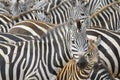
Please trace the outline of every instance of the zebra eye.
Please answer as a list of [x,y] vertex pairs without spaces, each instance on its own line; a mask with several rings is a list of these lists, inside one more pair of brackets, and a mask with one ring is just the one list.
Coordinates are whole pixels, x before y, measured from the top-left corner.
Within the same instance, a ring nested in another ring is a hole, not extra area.
[[85,16],[85,14],[83,13],[81,13],[81,16]]
[[89,58],[91,55],[91,54],[87,54]]
[[75,44],[75,41],[73,39],[72,43]]

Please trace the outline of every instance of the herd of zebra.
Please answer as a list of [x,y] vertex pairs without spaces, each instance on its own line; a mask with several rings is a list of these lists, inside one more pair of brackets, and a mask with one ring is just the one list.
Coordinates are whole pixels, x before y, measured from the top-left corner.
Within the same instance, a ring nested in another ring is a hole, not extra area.
[[0,80],[119,80],[120,78],[120,20],[120,0],[4,0],[0,0]]

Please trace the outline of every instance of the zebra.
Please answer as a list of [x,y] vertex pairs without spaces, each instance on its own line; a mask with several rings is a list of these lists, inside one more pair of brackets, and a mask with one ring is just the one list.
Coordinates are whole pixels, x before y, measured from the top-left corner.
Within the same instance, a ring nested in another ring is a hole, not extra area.
[[[80,55],[81,58],[78,62],[77,64],[73,59],[68,62],[57,75],[57,76],[56,80],[101,80],[101,79],[104,75],[104,80],[106,79],[108,80],[108,79],[112,80],[112,78],[110,74],[109,75],[109,71],[108,73],[105,67],[104,67],[102,63],[97,63],[95,62],[98,62],[99,59],[98,56],[99,53],[98,52],[97,46],[99,45],[100,41],[101,40],[97,39],[97,42],[93,41],[94,40],[89,40],[89,47],[86,53],[87,56],[88,54],[90,58],[89,60],[89,57],[87,62],[86,60],[88,59],[86,59],[87,57],[84,57],[86,55],[81,56]],[[97,76],[95,76],[96,74],[94,73],[98,73],[99,75],[103,75],[101,77]],[[81,61],[84,61],[84,64],[81,64]],[[99,73],[98,72],[98,71],[102,71]],[[93,65],[95,63],[97,64]],[[84,58],[82,58],[83,56]],[[92,73],[91,71],[92,69]]]
[[[58,71],[59,71],[68,60],[73,58],[74,59],[77,61],[77,59],[73,57],[75,51],[83,50],[82,48],[86,48],[84,50],[87,50],[88,47],[86,39],[87,38],[86,35],[81,35],[86,33],[86,31],[84,31],[86,26],[83,26],[79,32],[78,33],[78,29],[76,25],[69,23],[63,26],[56,27],[56,28],[51,30],[45,35],[40,38],[41,39],[22,41],[23,42],[18,42],[14,44],[2,42],[0,42],[0,63],[1,61],[0,68],[0,79],[3,80],[19,80],[26,79],[45,80],[53,80],[56,78],[57,72]],[[77,45],[80,46],[79,50],[70,50],[74,48],[69,47],[67,43],[71,42],[71,40],[69,34],[70,34],[77,37],[75,38],[80,40],[75,40],[75,43],[74,42],[69,45],[75,44],[81,42],[79,41],[83,41],[85,42]],[[72,34],[74,33],[79,34],[79,36],[73,35]],[[84,47],[85,45],[87,47]],[[83,47],[81,47],[82,45]],[[86,40],[83,40],[84,39]]]
[[[119,27],[120,23],[119,25],[120,18],[120,14],[118,9],[116,9],[116,6],[118,6],[117,3],[118,5],[119,1],[111,0],[99,0],[101,1],[94,0],[90,0],[83,6],[87,9],[87,13],[88,12],[86,16],[90,16],[91,26],[89,27],[94,27],[92,26],[99,28],[97,27],[111,30],[118,31],[119,31]],[[109,6],[107,8],[104,7]],[[111,5],[111,6],[110,6],[107,5]],[[94,2],[94,6],[93,4]],[[114,4],[112,5],[110,4]]]
[[98,35],[102,36],[101,37],[101,42],[99,46],[98,47],[99,52],[100,60],[105,66],[107,66],[108,69],[112,75],[112,76],[117,77],[120,79],[120,52],[119,48],[120,48],[119,44],[120,38],[120,33],[113,31],[108,30],[99,28],[90,28],[92,29],[87,29],[87,36],[90,40],[91,39],[95,40]]
[[31,35],[36,36],[40,38],[40,36],[46,34],[48,30],[52,29],[53,28],[58,26],[59,25],[52,24],[45,22],[34,20],[24,20],[26,21],[22,21],[18,23],[11,28],[10,27],[9,33],[18,34],[27,35]]
[[0,33],[0,42],[10,43],[13,44],[19,42],[30,40],[34,40],[39,39],[38,37],[34,36],[30,36],[26,35],[28,36],[24,35],[17,34],[5,33]]
[[[117,32],[104,29],[98,28],[90,28],[92,29],[87,29],[87,36],[89,39],[96,40],[96,39],[99,35],[101,37],[101,41],[99,46],[98,47],[100,62],[98,69],[92,70],[92,71],[89,78],[90,79],[94,80],[109,79],[113,80],[113,78],[118,79],[116,78],[120,79],[120,59],[119,61],[120,57],[120,53],[119,48],[120,48],[119,43],[120,33],[117,33]],[[61,75],[63,75],[66,73],[61,73]],[[65,70],[63,67],[63,71]],[[67,67],[69,67],[68,65]],[[107,68],[107,72],[106,70]],[[63,76],[62,78],[64,78]],[[67,70],[66,71],[67,73]],[[96,73],[97,72],[99,73]]]
[[0,2],[0,14],[4,14],[9,15],[11,14],[8,8],[4,6],[4,4]]
[[11,20],[12,16],[5,14],[1,14],[0,12],[0,25],[4,24],[4,25],[8,23],[6,22],[11,22]]
[[[7,18],[8,17],[8,19],[9,19],[11,19],[7,22],[2,20],[4,20],[4,17],[3,17],[4,15],[1,15],[1,19],[2,23],[0,24],[1,32],[8,32],[9,29],[18,22],[25,20],[29,20],[27,19],[32,20],[30,19],[35,20],[39,20],[47,22],[47,20],[49,20],[44,14],[44,12],[40,10],[32,10],[24,12],[17,16],[11,16],[13,17],[10,16],[10,18],[9,17],[9,16],[7,16],[5,16]],[[4,22],[6,23],[8,24],[4,24]],[[41,16],[43,17],[40,17]]]
[[111,6],[106,9],[102,11],[95,16],[91,19],[91,26],[100,26],[102,28],[109,29],[110,30],[119,31],[119,27],[120,23],[119,25],[120,18],[120,14],[119,11],[114,7],[116,6]]
[[[31,35],[40,37],[41,35],[46,33],[47,31],[48,30],[53,28],[57,26],[66,24],[67,23],[57,24],[52,24],[52,22],[42,22],[44,21],[40,22],[42,21],[30,20],[24,20],[26,21],[22,21],[17,23],[9,29],[9,32],[12,33],[18,34]],[[67,18],[72,19],[75,21],[77,20],[78,16],[83,14],[83,11],[78,12],[78,11],[75,11],[78,9],[76,9],[78,6],[70,8],[68,10],[69,13],[65,12],[67,13],[69,17]],[[81,23],[83,21],[86,19],[86,16],[81,17],[79,18]],[[81,9],[80,8],[82,8],[83,7],[79,7],[79,8],[79,10],[83,10]],[[69,21],[68,19],[66,22]],[[62,17],[61,18],[62,20]]]
[[[115,56],[114,57],[114,59],[112,55],[111,57],[111,53],[113,55],[118,55],[119,55],[119,44],[118,46],[119,42],[119,33],[111,32],[110,30],[110,32],[103,29],[93,29],[94,30],[90,32],[92,33],[91,34],[93,37],[96,37],[96,34],[98,37],[97,33],[98,35],[98,31],[96,30],[100,30],[101,33],[106,33],[106,34],[100,34],[99,32],[99,35],[102,35],[102,41],[105,43],[101,43],[99,48],[99,45],[98,48],[100,52],[101,56],[100,54],[100,58],[104,59],[103,60],[103,64],[104,62],[108,67],[109,70],[112,75],[112,76],[119,77],[120,77],[119,73],[120,71],[119,67],[120,61],[119,60],[119,56],[117,56],[115,59]],[[111,40],[108,44],[109,39],[110,41],[112,38],[113,42],[117,41],[116,44],[117,45],[115,45],[111,43],[110,45]],[[109,37],[110,33],[111,35],[114,34],[116,35],[112,35],[114,36],[112,37]],[[108,54],[106,55],[109,55],[105,57],[104,55]],[[112,59],[107,58],[110,56],[111,58]],[[88,35],[90,35],[90,33],[86,35],[90,36]],[[106,37],[104,40],[104,35]],[[93,30],[91,29],[87,29],[89,30]],[[112,64],[113,62],[114,64],[115,65]],[[113,38],[114,37],[115,37],[115,39]],[[101,48],[102,46],[102,50]],[[74,56],[76,56],[75,54]],[[102,32],[103,31],[105,32]],[[92,34],[93,33],[95,34]],[[107,33],[107,36],[106,35]],[[106,44],[108,45],[105,45]],[[105,46],[107,47],[104,47]],[[109,49],[111,50],[108,50]]]
[[[35,9],[33,10],[27,11],[22,13],[19,15],[12,18],[12,22],[8,22],[8,24],[6,25],[2,24],[4,25],[1,25],[1,32],[8,32],[9,29],[18,22],[20,22],[22,20],[31,19],[38,20],[42,20],[43,21],[52,23],[51,19],[52,21],[52,18],[53,17],[49,16],[49,12],[48,14],[46,11],[39,9]],[[69,3],[71,2],[72,4],[72,1],[65,1],[61,3],[64,5],[62,6],[61,4],[61,8],[62,7],[68,10],[67,12],[65,9],[65,14],[63,15],[66,15],[69,10],[69,9],[66,8],[69,8],[69,4],[71,6],[73,5]],[[63,22],[62,20],[62,24],[65,20],[66,23],[65,18]],[[68,19],[70,17],[67,17],[67,21]],[[54,10],[58,10],[56,9],[58,8],[54,9]],[[61,20],[62,15],[60,18]],[[53,18],[56,19],[56,17]],[[50,17],[51,17],[50,19],[49,17]],[[57,23],[59,23],[58,21]]]
[[[49,18],[49,20],[50,18],[49,23],[56,24],[61,24],[66,23],[69,19],[70,17],[69,12],[70,14],[70,9],[79,5],[77,4],[81,2],[77,1],[77,0],[72,1],[74,0],[65,0],[63,1],[58,5],[54,7],[51,9],[52,8],[48,6],[47,10],[45,10],[46,14]],[[79,6],[81,6],[80,4]],[[45,9],[46,9],[46,8],[45,7]],[[82,11],[81,10],[81,12],[82,12]]]
[[55,8],[57,6],[63,2],[63,0],[62,1],[60,0],[42,0],[40,1],[36,1],[37,3],[31,8],[34,9],[41,9],[41,8],[47,12],[51,9]]
[[117,79],[113,77],[106,66],[102,63],[100,62],[98,62],[97,69],[95,66],[94,69],[93,68],[88,79],[89,80],[115,80]]
[[[92,71],[88,73],[89,72],[85,72],[87,73],[82,75],[82,72],[79,71],[81,71],[74,60],[71,60],[66,64],[65,65],[62,69],[63,70],[59,70],[61,71],[57,74],[57,76],[56,80],[82,80],[80,79],[89,80],[114,80],[114,79],[111,75],[107,69],[102,63],[98,63],[96,68],[96,64],[93,68]],[[84,77],[81,76],[85,75],[84,76]]]

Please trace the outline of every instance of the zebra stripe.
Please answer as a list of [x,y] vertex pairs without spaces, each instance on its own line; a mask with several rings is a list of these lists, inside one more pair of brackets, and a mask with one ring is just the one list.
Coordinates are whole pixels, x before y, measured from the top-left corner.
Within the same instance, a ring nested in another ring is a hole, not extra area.
[[[114,80],[110,73],[108,72],[106,68],[102,63],[98,63],[98,64],[97,68],[93,67],[91,72],[91,70],[90,69],[91,73],[90,71],[88,75],[87,73],[88,73],[87,71],[86,74],[83,74],[79,71],[81,71],[77,65],[76,64],[74,60],[72,60],[68,62],[57,75],[57,76],[56,80],[82,80],[80,79],[87,80]],[[83,77],[81,76],[86,75]],[[88,69],[86,70],[88,71]]]
[[87,32],[88,38],[95,40],[95,39],[99,34],[101,37],[101,42],[99,46],[98,47],[100,55],[100,57],[103,63],[105,63],[105,64],[108,68],[110,72],[112,75],[112,76],[117,77],[119,77],[120,79],[120,49],[119,51],[120,46],[119,41],[120,43],[120,34],[116,32],[104,30],[105,29],[101,29],[97,28],[99,29],[95,28],[97,29],[87,29]]
[[[89,40],[88,44],[89,42],[89,47],[86,53],[86,55],[83,56],[80,56],[81,58],[78,62],[77,64],[74,60],[70,60],[63,68],[57,75],[57,76],[56,80],[87,80],[88,79],[92,69],[94,69],[94,66],[98,64],[99,63],[95,63],[98,62],[98,52],[97,45],[95,44],[99,42],[98,41],[95,43],[93,40]],[[84,63],[84,64],[80,62],[83,61]],[[85,58],[84,56],[85,56],[87,57]]]
[[[66,61],[67,63],[69,59],[72,59],[72,54],[74,54],[74,52],[69,53],[69,47],[67,46],[67,42],[69,42],[65,39],[67,38],[66,36],[69,29],[69,26],[72,33],[77,33],[79,32],[73,30],[77,29],[77,27],[73,25],[69,24],[67,25],[58,27],[50,31],[44,36],[39,40],[31,40],[15,43],[17,44],[12,44],[8,43],[0,42],[0,59],[2,63],[0,65],[0,76],[1,80],[10,80],[29,79],[48,80],[52,79],[52,80],[56,78],[57,72],[58,71],[62,68],[65,63],[66,65]],[[74,41],[82,41],[83,37],[82,39],[77,37],[76,39],[80,39]],[[79,44],[82,46],[83,46],[83,44]],[[72,26],[72,30],[71,28]],[[82,33],[81,34],[82,36]]]
[[100,62],[97,67],[97,68],[92,69],[92,71],[91,72],[88,80],[114,80],[116,78],[112,77],[112,76],[108,70],[105,65],[104,65]]
[[[88,15],[92,16],[90,17],[91,21],[91,26],[89,27],[94,27],[92,26],[99,28],[97,27],[116,31],[119,31],[119,27],[120,23],[119,25],[120,18],[120,14],[118,9],[115,8],[120,6],[118,5],[119,1],[111,0],[99,0],[101,1],[94,0],[90,0],[87,2],[88,3],[84,5],[88,11]],[[109,5],[112,5],[106,8],[105,7]],[[94,4],[95,5],[92,4],[93,2]]]
[[26,21],[22,21],[18,23],[11,28],[10,28],[9,32],[11,33],[18,34],[31,35],[39,37],[42,35],[47,33],[47,30],[51,29],[56,26],[58,26],[53,24],[52,24],[39,21],[33,20],[24,20]]
[[28,36],[24,35],[15,34],[7,33],[0,33],[0,42],[13,43],[25,41],[30,40],[34,40],[39,38],[35,36],[30,36],[26,35]]
[[4,14],[9,15],[11,14],[10,11],[7,10],[3,8],[0,8],[0,14]]
[[[15,33],[29,35],[34,35],[40,37],[41,35],[46,33],[47,31],[48,30],[56,26],[56,24],[52,25],[54,24],[50,24],[53,22],[47,23],[42,22],[42,24],[40,21],[30,20],[25,21],[27,20],[20,22],[13,26],[9,31],[11,33]],[[84,8],[79,6],[75,6],[77,7],[67,9],[69,12],[69,18],[71,18],[65,22],[70,22],[68,21],[72,18],[74,20],[76,20],[78,17],[79,16],[84,14]],[[84,17],[80,17],[80,21],[83,21],[86,17],[85,15]],[[75,10],[78,10],[75,8],[79,8],[80,11],[79,12]],[[58,17],[62,19],[62,16],[60,16]],[[65,24],[67,23],[63,23],[61,24]],[[56,10],[58,9],[57,7]],[[59,25],[61,25],[60,23]],[[57,25],[58,27],[58,24]]]
[[6,22],[11,22],[11,20],[12,16],[1,14],[0,15],[0,25],[4,24],[4,25],[8,23]]
[[[30,10],[30,11],[27,11],[17,16],[15,16],[11,18],[11,21],[10,22],[7,22],[7,24],[1,24],[1,30],[2,32],[8,32],[9,29],[11,28],[13,25],[15,25],[17,22],[23,21],[23,20],[28,20],[29,19],[29,20],[43,20],[44,21],[46,18],[45,18],[45,15],[43,15],[44,13],[41,10]],[[42,15],[43,16],[42,19],[39,17],[40,16]],[[44,19],[44,20],[43,20]]]
[[[71,8],[76,7],[77,3],[78,3],[77,0],[76,1],[70,0],[67,0],[63,1],[57,6],[51,9],[47,12],[47,14],[50,18],[50,19],[49,23],[56,24],[62,24],[67,22],[71,16],[70,17],[70,12]],[[81,12],[82,12],[82,11],[81,10]]]
[[[110,6],[104,10],[100,12],[95,16],[91,18],[91,28],[93,26],[97,26],[98,27],[99,26],[101,28],[112,30],[116,31],[120,29],[119,28],[120,23],[119,25],[120,18],[120,14],[118,10],[116,9],[114,5],[112,6]],[[103,8],[106,6],[101,7]]]

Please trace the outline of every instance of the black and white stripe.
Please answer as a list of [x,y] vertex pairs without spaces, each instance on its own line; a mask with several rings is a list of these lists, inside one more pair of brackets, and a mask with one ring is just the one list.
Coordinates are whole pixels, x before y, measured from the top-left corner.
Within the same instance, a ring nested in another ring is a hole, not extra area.
[[42,21],[32,20],[24,20],[26,21],[22,21],[18,23],[11,28],[10,27],[9,33],[20,34],[27,35],[31,35],[39,37],[42,35],[46,34],[48,30],[52,29],[58,25],[56,25],[52,24],[43,22]]
[[87,29],[87,32],[88,38],[95,40],[95,39],[99,34],[101,37],[101,42],[99,46],[98,47],[100,55],[99,55],[102,62],[105,64],[112,75],[112,76],[117,77],[119,77],[120,79],[120,48],[119,50],[120,46],[120,42],[119,44],[120,40],[120,34],[116,32],[104,30],[104,29],[97,28],[95,29]]
[[[98,54],[99,55],[97,47],[100,42],[99,38],[96,42],[92,40],[89,40],[89,47],[86,53],[87,53],[88,56],[89,54],[87,62],[88,63],[85,67],[86,61],[86,59],[82,58],[77,62],[79,63],[77,63],[73,60],[71,60],[67,63],[65,65],[62,69],[57,75],[57,79],[55,80],[113,80],[113,78],[105,65],[104,65],[100,62],[99,61],[96,63],[95,64],[96,59],[99,60]],[[80,61],[84,61],[84,64],[81,64]]]
[[[71,8],[76,7],[78,5],[78,1],[76,0],[72,1],[74,0],[65,0],[60,3],[60,4],[53,8],[52,9],[48,9],[47,11],[47,15],[50,17],[50,21],[49,22],[53,24],[62,24],[67,22],[71,16],[70,15]],[[81,8],[81,5],[80,6]],[[73,9],[73,11],[74,11],[74,10]],[[81,10],[81,12],[82,12],[82,11]]]
[[15,34],[7,33],[0,33],[0,42],[10,43],[23,42],[21,41],[34,40],[39,38],[35,36],[30,36],[26,35],[28,36],[24,35]]
[[[120,24],[119,21],[120,23],[120,14],[119,10],[116,9],[115,4],[111,6],[110,6],[104,10],[100,12],[95,16],[91,18],[91,26],[99,26],[101,28],[107,29],[111,30],[118,31],[120,27],[119,28]],[[101,4],[102,6],[101,9],[105,7],[105,6],[102,5],[102,3],[104,4],[105,2],[102,2],[104,1],[106,1],[104,0],[102,1],[101,1]],[[108,5],[110,4],[109,2]],[[114,0],[113,2],[115,2]]]
[[108,70],[108,68],[100,62],[101,63],[98,63],[97,67],[93,69],[92,70],[91,72],[88,80],[116,80],[111,74]]
[[[118,5],[119,0],[118,2],[114,0],[88,0],[88,2],[83,6],[88,10],[88,14],[86,15],[89,15],[91,20],[91,27],[94,27],[92,26],[106,29],[117,31],[119,31],[120,25],[119,21],[120,23],[120,13],[118,9],[119,9],[119,3]],[[112,6],[110,6],[106,8],[105,7],[109,5],[110,5]],[[112,5],[111,4],[113,3],[116,3]],[[103,9],[104,8],[106,9]]]
[[[27,19],[32,20],[37,20],[46,21],[47,20],[46,16],[45,16],[43,11],[39,10],[29,10],[31,11],[26,11],[26,12],[19,14],[21,15],[16,16],[12,16],[10,21],[6,22],[8,24],[4,24],[2,21],[1,28],[1,32],[8,32],[9,29],[18,22],[25,20],[29,20]],[[1,21],[5,19],[4,18],[2,19],[1,20]],[[5,16],[3,15],[2,15],[0,16]],[[4,17],[9,17],[7,16],[6,16]],[[41,16],[43,17],[40,17]]]
[[[68,31],[70,26],[70,31],[72,31],[72,33],[78,33],[78,32],[74,30],[78,28],[77,27],[73,25],[69,24],[67,25],[61,26],[54,29],[50,31],[44,36],[41,39],[31,40],[20,42],[14,44],[2,42],[0,42],[0,63],[1,61],[0,68],[0,79],[3,80],[13,80],[30,79],[47,80],[52,80],[56,78],[57,72],[57,71],[61,69],[66,62],[68,62],[68,60],[73,58],[73,56],[71,56],[75,53],[73,52],[70,53],[69,50],[73,51],[75,51],[70,49],[72,48],[69,48],[68,43],[67,45],[69,39],[68,38],[70,37],[66,37]],[[80,37],[80,39],[78,37],[74,39],[79,39],[74,41],[82,41]],[[82,43],[81,46],[84,46]],[[79,33],[80,35],[80,32]],[[81,34],[82,36],[82,33]]]

